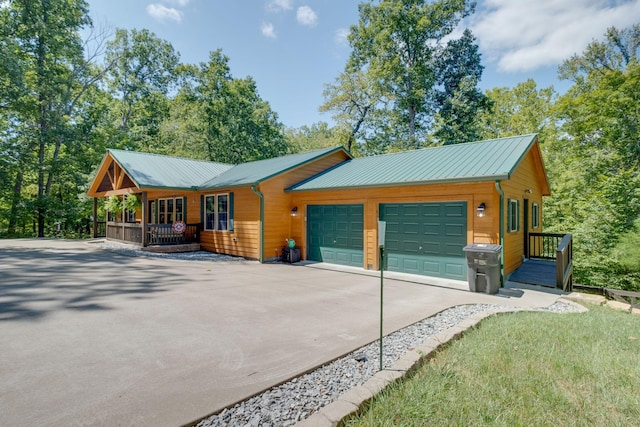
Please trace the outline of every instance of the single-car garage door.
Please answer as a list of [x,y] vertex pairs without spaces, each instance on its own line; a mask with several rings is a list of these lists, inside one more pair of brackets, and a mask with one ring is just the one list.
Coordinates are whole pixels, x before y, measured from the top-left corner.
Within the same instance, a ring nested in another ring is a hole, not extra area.
[[467,214],[466,202],[435,203],[380,204],[380,219],[386,221],[385,255],[387,259],[387,269],[394,271],[447,278],[465,280],[467,275],[466,260],[463,249],[467,242]]
[[350,204],[346,205],[307,205],[308,249],[307,259],[311,260],[344,265],[363,267],[363,204]]

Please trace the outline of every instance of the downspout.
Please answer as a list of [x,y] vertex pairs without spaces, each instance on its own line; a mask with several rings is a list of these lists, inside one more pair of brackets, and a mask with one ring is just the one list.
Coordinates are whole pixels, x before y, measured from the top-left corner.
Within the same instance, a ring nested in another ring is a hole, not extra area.
[[504,225],[504,193],[500,185],[500,181],[496,180],[495,183],[496,190],[497,190],[500,197],[499,222],[499,243],[501,246],[501,286],[504,286],[504,235],[503,231]]
[[257,189],[255,185],[251,186],[251,190],[259,197],[260,201],[260,214],[259,235],[260,233],[259,240],[259,262],[262,263],[264,262],[264,249],[263,251],[264,245],[264,195]]

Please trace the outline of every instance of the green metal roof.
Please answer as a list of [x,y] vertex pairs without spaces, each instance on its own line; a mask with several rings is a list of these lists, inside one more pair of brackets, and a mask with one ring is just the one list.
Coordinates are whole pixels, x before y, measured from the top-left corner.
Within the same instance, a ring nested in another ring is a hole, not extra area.
[[203,182],[198,187],[202,189],[211,189],[255,185],[270,178],[334,152],[343,151],[348,158],[351,158],[348,152],[341,147],[333,147],[309,152],[283,156],[275,158],[250,162],[237,165],[218,176]]
[[301,191],[416,184],[429,183],[465,182],[508,179],[522,159],[537,139],[537,134],[519,136],[428,148],[418,150],[354,159],[340,164],[333,168],[319,174],[289,188],[288,191]]
[[187,189],[191,189],[199,184],[232,168],[233,165],[153,154],[110,149],[108,151],[115,160],[139,187]]

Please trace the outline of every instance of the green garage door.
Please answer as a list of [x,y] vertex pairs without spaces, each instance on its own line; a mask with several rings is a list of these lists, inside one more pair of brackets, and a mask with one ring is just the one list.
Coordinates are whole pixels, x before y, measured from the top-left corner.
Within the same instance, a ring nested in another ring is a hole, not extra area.
[[387,259],[387,268],[392,271],[462,280],[466,280],[467,273],[466,260],[463,248],[467,243],[466,202],[442,203],[380,204],[380,219],[386,221],[385,255]]
[[308,241],[308,252],[307,259],[311,260],[344,265],[363,267],[363,205],[359,204],[349,205],[307,205]]

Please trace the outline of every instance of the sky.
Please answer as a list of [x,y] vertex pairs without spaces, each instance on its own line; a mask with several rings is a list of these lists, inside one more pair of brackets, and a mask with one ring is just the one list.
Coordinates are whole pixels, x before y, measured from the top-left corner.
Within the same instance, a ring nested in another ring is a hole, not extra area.
[[[358,4],[364,0],[89,0],[90,15],[96,28],[148,29],[173,45],[183,63],[197,64],[208,60],[209,52],[219,49],[228,57],[231,74],[236,78],[254,78],[260,97],[269,103],[283,124],[288,127],[310,126],[319,121],[332,122],[331,113],[319,113],[325,86],[333,82],[344,68],[351,51],[346,39],[350,26],[358,24]],[[496,87],[511,87],[530,78],[535,80],[539,88],[552,86],[562,94],[569,86],[569,82],[557,80],[557,66],[574,54],[580,54],[592,40],[602,39],[607,27],[625,28],[640,22],[640,0],[477,0],[476,13],[464,21],[456,31],[461,34],[463,28],[470,28],[477,39],[485,68],[480,86],[484,90]]]

